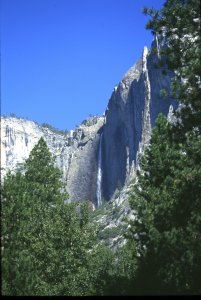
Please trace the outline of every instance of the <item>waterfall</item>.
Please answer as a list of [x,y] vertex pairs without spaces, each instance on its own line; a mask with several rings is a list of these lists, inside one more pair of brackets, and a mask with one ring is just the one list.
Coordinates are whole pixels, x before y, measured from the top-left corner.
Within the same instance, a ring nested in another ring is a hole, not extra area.
[[99,146],[98,159],[98,165],[97,182],[97,187],[96,194],[97,202],[97,206],[100,206],[102,203],[101,187],[102,181],[102,133],[101,133]]

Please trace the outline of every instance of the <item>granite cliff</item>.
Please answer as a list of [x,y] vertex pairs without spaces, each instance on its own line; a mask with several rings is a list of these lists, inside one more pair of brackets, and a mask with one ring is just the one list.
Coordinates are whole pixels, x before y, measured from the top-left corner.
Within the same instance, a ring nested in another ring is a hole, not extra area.
[[[141,59],[129,70],[119,84],[114,90],[110,99],[106,112],[106,118],[103,130],[102,152],[103,154],[102,162],[103,166],[102,183],[102,195],[105,200],[109,200],[113,195],[115,191],[122,188],[135,174],[136,169],[139,167],[139,157],[145,147],[149,142],[152,127],[154,127],[157,116],[160,112],[167,116],[170,109],[176,108],[176,104],[170,95],[170,83],[173,73],[168,71],[165,77],[161,69],[155,67],[159,59],[159,48],[163,42],[162,40],[158,46],[158,39],[152,43],[152,48],[156,49],[155,54],[144,47]],[[165,89],[167,93],[167,97],[161,97],[161,89]]]
[[14,171],[17,169],[23,170],[23,163],[28,157],[31,150],[38,141],[40,137],[43,137],[54,156],[56,164],[62,172],[63,176],[63,180],[66,186],[70,196],[69,201],[83,200],[88,200],[94,203],[96,202],[96,185],[97,163],[97,155],[100,135],[99,130],[102,126],[104,121],[104,117],[92,117],[82,123],[76,130],[72,130],[68,133],[64,135],[59,133],[56,133],[46,127],[41,126],[34,122],[19,118],[3,117],[1,119],[1,176],[4,177],[8,169]]
[[[158,49],[163,44],[156,39],[151,46],[157,49],[155,54],[150,51],[145,47],[143,51],[142,56],[139,60],[125,75],[117,87],[115,87],[110,99],[104,116],[100,117],[96,116],[84,121],[76,130],[72,130],[66,134],[55,132],[32,121],[19,118],[7,117],[1,117],[1,177],[3,178],[8,169],[14,170],[23,168],[23,163],[28,156],[31,150],[41,136],[45,139],[51,151],[55,157],[56,164],[61,170],[63,174],[63,180],[70,196],[69,201],[84,201],[89,200],[95,205],[100,205],[103,199],[107,201],[111,199],[115,192],[128,184],[135,174],[138,163],[139,156],[145,145],[149,142],[151,130],[160,111],[167,116],[170,107],[175,105],[174,101],[169,95],[170,80],[173,75],[169,71],[165,77],[160,69],[154,68],[159,58]],[[160,93],[162,88],[166,88],[168,96],[164,99]]]

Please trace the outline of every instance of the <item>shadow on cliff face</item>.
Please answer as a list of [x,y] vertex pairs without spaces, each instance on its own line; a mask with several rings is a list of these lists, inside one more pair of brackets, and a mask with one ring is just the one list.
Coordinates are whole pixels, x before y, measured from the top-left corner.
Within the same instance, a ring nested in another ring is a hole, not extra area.
[[[102,164],[103,172],[102,186],[103,194],[103,199],[107,201],[111,198],[116,188],[121,189],[125,182],[126,176],[127,154],[126,149],[127,145],[125,142],[126,138],[128,140],[125,136],[126,132],[124,124],[119,124],[115,130],[114,135],[111,135],[111,140],[110,142],[113,146],[109,149],[112,151],[113,159],[107,156],[106,149],[106,145],[107,141],[104,138],[104,134],[103,137],[102,149],[103,153],[103,160]],[[109,169],[108,167],[109,164]]]
[[[158,54],[149,51],[145,46],[141,59],[126,74],[119,84],[117,88],[115,88],[109,101],[108,108],[106,112],[106,122],[103,129],[103,135],[102,150],[103,154],[102,165],[102,197],[107,201],[111,199],[116,189],[124,186],[127,178],[132,174],[132,165],[135,169],[138,159],[138,153],[143,151],[144,147],[148,144],[151,134],[151,128],[155,127],[155,122],[159,113],[163,113],[167,117],[170,105],[176,110],[177,104],[170,94],[170,88],[171,80],[175,73],[167,71],[165,76],[162,69],[155,67],[159,60]],[[161,89],[167,90],[167,97],[161,97]],[[155,45],[153,41],[152,48]]]

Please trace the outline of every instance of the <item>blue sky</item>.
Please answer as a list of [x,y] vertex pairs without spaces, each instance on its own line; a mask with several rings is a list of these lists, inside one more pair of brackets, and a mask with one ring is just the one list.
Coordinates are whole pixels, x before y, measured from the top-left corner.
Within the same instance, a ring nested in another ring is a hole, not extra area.
[[122,77],[141,55],[144,45],[150,47],[153,37],[150,32],[144,28],[148,18],[142,14],[143,6],[161,8],[165,1],[160,0],[1,0],[1,114],[8,114],[12,113],[42,123],[47,122],[59,129],[72,129],[91,114],[103,115],[114,87],[120,81]]

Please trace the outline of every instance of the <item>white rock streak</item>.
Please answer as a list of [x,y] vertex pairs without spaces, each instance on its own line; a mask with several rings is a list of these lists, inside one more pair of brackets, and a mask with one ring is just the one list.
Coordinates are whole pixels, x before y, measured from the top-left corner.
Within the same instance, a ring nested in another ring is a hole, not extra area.
[[155,39],[156,41],[156,47],[158,59],[162,58],[160,56],[160,51],[158,39],[157,33]]
[[147,66],[147,61],[148,51],[147,47],[144,47],[143,56],[143,69],[144,77],[145,95],[145,99],[144,116],[144,120],[143,124],[144,124],[142,135],[142,139],[143,145],[147,144],[149,141],[151,131],[150,112],[151,91],[150,81],[149,78]]
[[145,146],[149,143],[151,131],[150,111],[151,92],[151,88],[150,83],[148,72],[147,63],[148,50],[147,47],[144,47],[142,58],[142,68],[144,76],[144,86],[145,90],[144,99],[144,111],[142,116],[143,120],[142,136],[141,141],[139,144],[139,146],[136,157],[136,169],[140,169],[139,162],[139,157],[142,152],[143,152],[144,146]]

